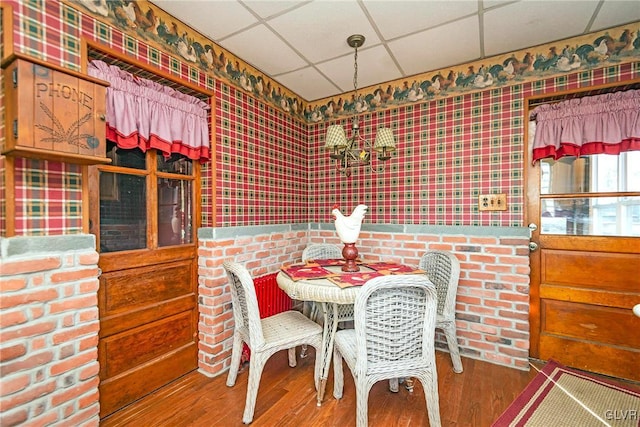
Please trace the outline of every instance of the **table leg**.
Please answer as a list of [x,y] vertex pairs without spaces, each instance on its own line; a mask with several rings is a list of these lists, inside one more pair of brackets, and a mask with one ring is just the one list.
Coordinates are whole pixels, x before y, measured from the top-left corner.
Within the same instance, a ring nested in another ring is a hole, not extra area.
[[317,402],[317,406],[321,406],[327,382],[332,355],[335,335],[338,323],[338,304],[321,302],[324,318],[324,324],[322,346],[322,369],[320,381],[320,386],[318,387]]

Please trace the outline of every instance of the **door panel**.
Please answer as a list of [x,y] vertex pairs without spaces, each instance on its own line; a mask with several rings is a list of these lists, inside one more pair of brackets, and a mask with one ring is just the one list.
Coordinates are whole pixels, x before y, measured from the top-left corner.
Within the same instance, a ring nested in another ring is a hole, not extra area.
[[[127,257],[120,254],[106,254],[100,281],[99,304],[101,319],[99,350],[100,375],[101,417],[106,416],[175,379],[197,368],[197,324],[198,318],[196,288],[197,257],[194,248],[187,252],[183,248],[174,250],[169,248],[146,252],[149,256],[148,263],[158,259],[162,260],[165,256],[153,257],[154,252],[172,252],[174,260],[179,255],[188,255],[188,259],[140,266],[124,263]],[[120,266],[128,268],[105,271],[109,266],[114,267],[120,263],[110,262],[110,258],[121,258]]]
[[547,283],[599,290],[622,291],[629,289],[640,289],[640,275],[637,254],[625,253],[595,252],[546,249],[541,252],[543,269],[542,282]]
[[193,370],[194,361],[197,360],[197,344],[188,344],[182,347],[177,348],[161,357],[139,366],[134,369],[126,371],[117,376],[100,381],[100,412],[103,417],[150,393],[177,378]]

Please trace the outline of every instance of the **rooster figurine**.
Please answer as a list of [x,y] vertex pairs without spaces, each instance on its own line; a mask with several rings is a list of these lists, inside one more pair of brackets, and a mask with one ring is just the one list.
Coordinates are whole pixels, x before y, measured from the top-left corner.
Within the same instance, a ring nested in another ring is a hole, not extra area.
[[359,204],[354,210],[351,215],[347,217],[342,214],[337,205],[334,205],[331,212],[335,219],[335,226],[338,236],[345,246],[341,252],[347,263],[342,268],[343,271],[354,272],[360,270],[355,261],[358,255],[358,251],[355,245],[359,235],[363,219],[367,211],[368,207],[363,204]]
[[340,240],[344,243],[354,243],[357,241],[360,231],[362,222],[368,208],[365,204],[359,204],[350,216],[346,217],[342,214],[337,205],[333,205],[332,214],[335,218],[335,227]]

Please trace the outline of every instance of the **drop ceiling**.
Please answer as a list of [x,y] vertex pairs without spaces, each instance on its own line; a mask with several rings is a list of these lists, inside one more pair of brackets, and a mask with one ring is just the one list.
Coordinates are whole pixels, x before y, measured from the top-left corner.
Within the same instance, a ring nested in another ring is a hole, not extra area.
[[363,34],[367,40],[358,50],[358,87],[364,87],[452,66],[629,23],[640,20],[640,1],[608,0],[587,1],[583,0],[557,1],[526,0],[514,1],[490,0],[413,0],[321,0],[303,1],[239,0],[152,0],[154,4],[308,101],[312,101],[354,90],[354,50],[345,41],[351,34]]

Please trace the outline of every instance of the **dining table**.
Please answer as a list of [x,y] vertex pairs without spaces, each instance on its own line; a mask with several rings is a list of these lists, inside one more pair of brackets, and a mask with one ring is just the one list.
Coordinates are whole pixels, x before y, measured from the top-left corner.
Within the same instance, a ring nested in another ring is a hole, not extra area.
[[343,259],[327,259],[325,260],[314,260],[296,264],[285,264],[277,275],[276,279],[279,287],[292,299],[303,301],[310,301],[318,303],[324,316],[321,356],[322,366],[320,380],[320,384],[316,384],[317,388],[317,406],[321,405],[324,395],[331,361],[335,336],[339,323],[354,319],[353,305],[362,286],[369,280],[380,276],[392,274],[425,274],[425,272],[415,267],[392,262],[368,262],[356,261],[360,271],[354,272],[348,272],[342,271],[342,266],[347,262]]

